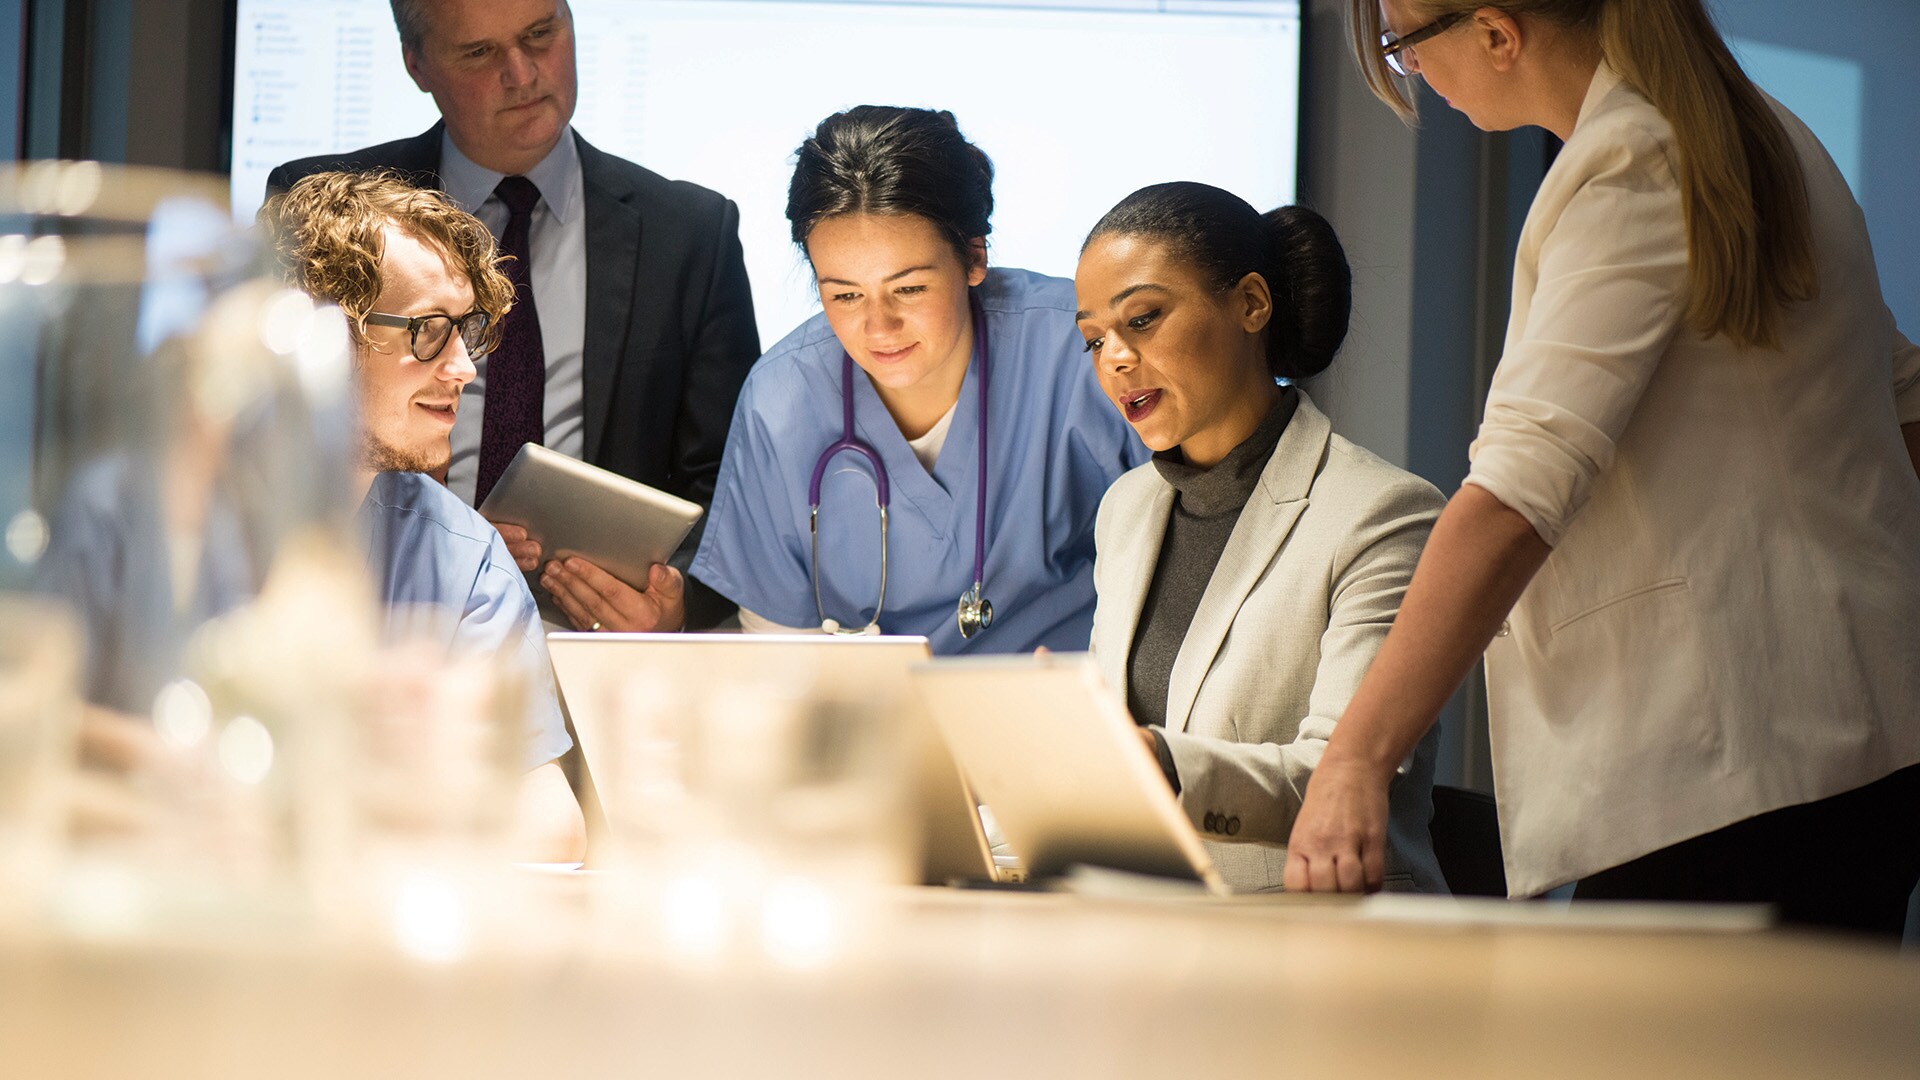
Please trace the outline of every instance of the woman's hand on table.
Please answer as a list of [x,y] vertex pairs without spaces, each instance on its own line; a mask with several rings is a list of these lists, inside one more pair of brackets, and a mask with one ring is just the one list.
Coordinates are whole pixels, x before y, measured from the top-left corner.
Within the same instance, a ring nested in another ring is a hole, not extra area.
[[650,632],[671,632],[683,629],[685,622],[685,578],[679,570],[661,563],[651,566],[645,591],[634,589],[584,558],[572,557],[547,562],[540,581],[576,628],[587,631]]
[[1389,779],[1363,767],[1353,767],[1323,758],[1309,781],[1303,803],[1292,830],[1283,880],[1287,892],[1376,892],[1383,886]]

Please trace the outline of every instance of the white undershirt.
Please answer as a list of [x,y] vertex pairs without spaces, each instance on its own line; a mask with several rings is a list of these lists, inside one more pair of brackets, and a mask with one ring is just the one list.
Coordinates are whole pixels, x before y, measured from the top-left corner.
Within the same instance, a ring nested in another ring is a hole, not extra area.
[[933,472],[937,460],[947,438],[958,404],[957,400],[921,438],[908,440],[908,446],[929,474]]
[[[907,440],[909,447],[922,466],[931,474],[946,440],[958,405],[957,400],[926,433],[919,438]],[[819,627],[791,627],[774,622],[743,607],[740,611],[740,624],[743,632],[762,634],[804,634],[821,632]]]
[[787,635],[802,634],[815,634],[823,632],[821,626],[803,627],[792,627],[774,622],[747,609],[741,607],[739,617],[742,633]]

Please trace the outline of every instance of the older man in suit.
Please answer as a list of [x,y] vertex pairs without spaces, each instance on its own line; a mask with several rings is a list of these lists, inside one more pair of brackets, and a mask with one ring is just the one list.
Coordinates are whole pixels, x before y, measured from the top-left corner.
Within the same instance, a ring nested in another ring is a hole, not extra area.
[[[508,254],[519,299],[497,351],[484,359],[454,429],[446,484],[478,506],[521,444],[531,440],[705,505],[711,499],[736,397],[759,348],[734,203],[715,192],[666,178],[594,148],[570,128],[577,88],[573,21],[565,0],[391,0],[407,69],[419,88],[433,96],[443,120],[419,136],[351,152],[292,161],[270,174],[270,194],[314,172],[386,168],[420,186],[442,189],[488,224]],[[661,565],[646,582],[644,622],[661,631],[715,622],[727,613],[725,601],[696,584],[689,594],[679,568]],[[542,555],[521,529],[500,528],[522,569],[534,569]],[[698,529],[682,549],[688,558],[698,545]]]

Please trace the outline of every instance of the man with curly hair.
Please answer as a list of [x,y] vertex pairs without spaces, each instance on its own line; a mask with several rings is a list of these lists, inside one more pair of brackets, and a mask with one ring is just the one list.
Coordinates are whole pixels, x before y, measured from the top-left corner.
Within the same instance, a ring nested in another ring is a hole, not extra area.
[[355,350],[354,384],[362,430],[354,474],[375,583],[390,614],[431,608],[457,614],[453,646],[500,656],[527,679],[531,690],[522,789],[517,814],[523,856],[544,861],[578,861],[584,850],[581,812],[556,759],[572,746],[560,713],[535,601],[497,530],[428,474],[445,468],[462,391],[475,375],[474,357],[492,348],[514,292],[499,268],[494,240],[483,224],[436,193],[417,189],[388,174],[322,173],[307,177],[268,201],[260,213],[293,285],[344,310]]

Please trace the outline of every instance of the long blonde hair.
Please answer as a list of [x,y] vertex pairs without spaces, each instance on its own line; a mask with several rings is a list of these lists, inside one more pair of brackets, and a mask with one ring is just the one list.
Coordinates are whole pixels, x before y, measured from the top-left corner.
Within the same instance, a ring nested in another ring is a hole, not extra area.
[[[1682,203],[1689,243],[1687,324],[1704,335],[1723,334],[1744,347],[1778,348],[1784,310],[1790,303],[1811,300],[1818,292],[1806,188],[1797,155],[1779,118],[1733,57],[1700,0],[1410,0],[1423,20],[1490,7],[1516,17],[1526,16],[1591,35],[1613,70],[1657,108],[1673,129],[1678,150]],[[1380,54],[1379,37],[1385,28],[1378,0],[1348,0],[1351,45],[1368,87],[1410,124],[1417,120],[1413,86],[1393,75]]]

